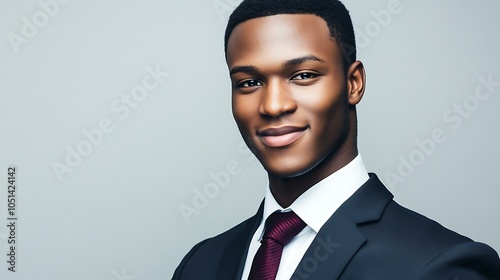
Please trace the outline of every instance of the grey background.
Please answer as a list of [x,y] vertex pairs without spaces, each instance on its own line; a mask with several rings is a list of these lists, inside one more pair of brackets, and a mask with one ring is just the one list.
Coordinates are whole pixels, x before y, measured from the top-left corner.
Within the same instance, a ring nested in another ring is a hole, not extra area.
[[[169,279],[180,260],[196,242],[219,233],[253,214],[263,196],[267,181],[265,172],[245,149],[230,112],[230,86],[223,53],[223,33],[228,15],[239,0],[145,1],[68,1],[49,17],[47,23],[15,49],[9,38],[11,32],[22,37],[23,16],[33,23],[33,15],[43,10],[38,1],[12,1],[0,0],[0,85],[1,90],[0,113],[0,164],[2,168],[0,200],[0,279]],[[377,173],[393,192],[397,201],[463,234],[500,250],[500,219],[498,163],[500,135],[498,131],[500,86],[485,100],[480,100],[459,126],[442,118],[455,105],[470,102],[481,76],[500,82],[499,58],[500,40],[498,34],[500,2],[492,0],[470,1],[400,0],[400,9],[384,27],[372,13],[387,10],[389,0],[372,1],[346,1],[357,30],[372,35],[360,45],[359,56],[367,70],[368,84],[365,96],[358,108],[360,152],[368,169]],[[10,164],[18,165],[18,273],[7,272],[6,168]],[[115,128],[75,167],[59,180],[51,165],[55,162],[64,164],[68,146],[73,149],[86,139],[81,130],[97,129],[102,119],[109,119]],[[147,66],[170,74],[123,118],[111,109],[113,102],[127,95],[148,75]],[[441,129],[446,136],[403,181],[392,185],[384,174],[398,174],[401,157],[407,159],[419,149],[415,141],[429,138],[435,129]],[[178,207],[192,206],[199,190],[216,182],[211,175],[226,169],[228,164],[236,165],[238,174],[229,176],[229,183],[224,188],[214,188],[196,214],[184,218]]]

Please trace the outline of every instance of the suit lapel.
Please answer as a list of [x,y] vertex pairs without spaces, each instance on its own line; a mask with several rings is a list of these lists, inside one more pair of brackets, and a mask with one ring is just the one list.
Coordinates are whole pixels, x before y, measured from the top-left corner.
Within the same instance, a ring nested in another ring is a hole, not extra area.
[[264,203],[262,202],[257,213],[253,217],[246,221],[243,230],[236,234],[233,239],[229,241],[220,263],[217,278],[218,280],[241,279],[251,239],[254,233],[260,224],[263,214],[263,207]]
[[299,264],[291,279],[324,279],[327,275],[329,279],[337,279],[354,254],[365,241],[365,237],[360,233],[356,225],[343,209],[339,209],[329,219],[318,233]]
[[298,265],[291,279],[338,279],[347,265],[366,240],[360,229],[362,223],[376,221],[380,218],[386,205],[392,200],[392,194],[384,187],[375,174],[371,174],[370,179],[353,194],[329,219],[320,230]]

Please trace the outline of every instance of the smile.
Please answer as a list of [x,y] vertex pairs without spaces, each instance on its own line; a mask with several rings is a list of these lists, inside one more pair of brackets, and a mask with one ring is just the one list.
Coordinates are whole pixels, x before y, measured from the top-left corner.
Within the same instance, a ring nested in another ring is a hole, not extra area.
[[274,148],[287,146],[293,143],[297,140],[304,134],[307,127],[282,126],[284,127],[266,129],[258,132],[259,137],[264,145]]

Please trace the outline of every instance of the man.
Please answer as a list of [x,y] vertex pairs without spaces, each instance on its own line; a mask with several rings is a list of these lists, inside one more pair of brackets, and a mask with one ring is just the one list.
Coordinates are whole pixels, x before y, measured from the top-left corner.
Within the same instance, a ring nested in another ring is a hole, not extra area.
[[357,127],[356,106],[362,98],[365,90],[365,71],[362,63],[356,60],[354,33],[349,14],[343,4],[335,0],[246,0],[241,3],[230,17],[225,36],[226,58],[232,84],[232,106],[234,118],[246,143],[268,172],[269,187],[264,200],[256,215],[224,233],[199,243],[185,256],[172,279],[385,279],[405,280],[410,279],[500,279],[500,261],[496,252],[489,247],[453,232],[430,220],[397,204],[375,174],[368,174],[357,149]]

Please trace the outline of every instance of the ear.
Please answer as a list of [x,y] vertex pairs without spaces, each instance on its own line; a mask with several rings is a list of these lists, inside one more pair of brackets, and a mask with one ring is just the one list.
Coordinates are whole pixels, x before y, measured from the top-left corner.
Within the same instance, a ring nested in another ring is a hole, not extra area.
[[348,99],[349,105],[353,106],[358,104],[361,100],[363,96],[365,89],[366,79],[365,70],[362,62],[358,60],[351,64],[347,72],[347,81]]

